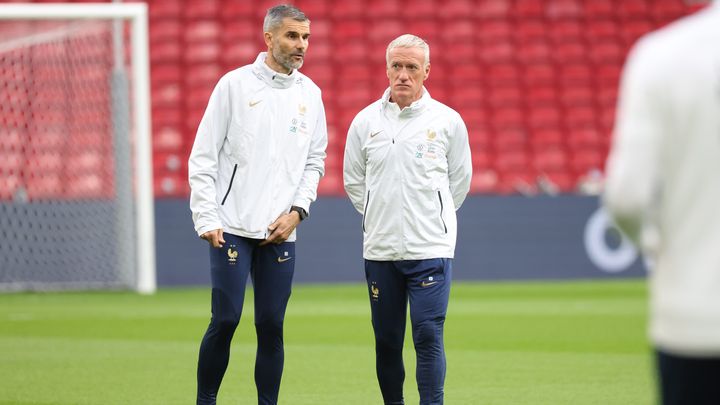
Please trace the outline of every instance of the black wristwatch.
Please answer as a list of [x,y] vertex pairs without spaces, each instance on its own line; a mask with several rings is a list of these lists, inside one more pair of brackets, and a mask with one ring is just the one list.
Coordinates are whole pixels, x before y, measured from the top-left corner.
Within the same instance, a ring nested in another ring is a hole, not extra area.
[[296,206],[292,206],[290,209],[291,212],[294,211],[298,213],[299,215],[300,221],[302,221],[308,217],[308,213],[307,212],[304,208]]

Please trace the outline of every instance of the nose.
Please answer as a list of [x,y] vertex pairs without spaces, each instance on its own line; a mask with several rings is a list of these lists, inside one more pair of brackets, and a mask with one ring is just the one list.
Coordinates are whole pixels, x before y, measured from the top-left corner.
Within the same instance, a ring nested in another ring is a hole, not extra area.
[[297,44],[297,48],[301,50],[303,50],[307,48],[309,42],[307,38],[300,38]]

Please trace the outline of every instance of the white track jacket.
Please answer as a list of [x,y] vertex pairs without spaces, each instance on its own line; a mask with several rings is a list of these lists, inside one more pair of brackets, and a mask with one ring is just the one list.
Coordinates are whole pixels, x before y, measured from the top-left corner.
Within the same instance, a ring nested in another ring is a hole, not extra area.
[[678,355],[720,356],[720,183],[718,179],[720,172],[720,2],[642,38],[631,52],[623,73],[613,145],[607,165],[607,181],[604,202],[620,227],[650,255],[655,266],[649,273],[650,293],[650,335],[656,347]]
[[[189,160],[190,206],[197,235],[222,227],[225,232],[248,238],[263,239],[267,237],[267,227],[295,204],[309,212],[310,203],[315,200],[319,180],[324,173],[324,162],[327,139],[326,121],[320,90],[310,79],[295,69],[289,76],[271,70],[265,63],[266,53],[261,53],[253,64],[231,71],[221,78],[213,91],[198,130]],[[294,241],[296,236],[294,231],[287,241]]]
[[433,99],[425,88],[422,98],[402,110],[395,104],[389,102],[390,89],[386,89],[382,98],[364,109],[355,117],[348,132],[344,158],[344,187],[353,205],[363,215],[364,259],[388,261],[454,257],[457,230],[456,209],[460,207],[469,190],[472,172],[471,157],[466,126],[457,112]]

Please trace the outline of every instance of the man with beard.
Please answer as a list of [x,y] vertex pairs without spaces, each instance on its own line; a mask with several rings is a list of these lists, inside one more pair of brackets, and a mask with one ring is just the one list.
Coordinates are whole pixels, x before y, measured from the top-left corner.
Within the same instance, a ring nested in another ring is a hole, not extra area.
[[267,52],[260,53],[255,62],[225,74],[215,87],[199,127],[189,160],[190,206],[196,232],[210,247],[212,293],[211,297],[212,317],[199,349],[197,404],[215,404],[219,388],[228,363],[231,341],[241,315],[247,278],[251,277],[254,290],[255,324],[258,344],[255,367],[255,381],[260,405],[277,404],[284,359],[283,340],[283,319],[290,294],[295,260],[295,227],[308,216],[310,203],[315,200],[318,183],[323,174],[327,134],[325,116],[320,89],[297,69],[302,66],[310,35],[309,20],[302,11],[292,6],[282,5],[268,9],[263,28]]

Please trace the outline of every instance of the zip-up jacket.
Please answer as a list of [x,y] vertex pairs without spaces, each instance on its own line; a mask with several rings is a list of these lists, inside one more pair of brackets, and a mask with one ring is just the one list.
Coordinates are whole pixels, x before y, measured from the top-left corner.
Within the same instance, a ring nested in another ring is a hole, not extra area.
[[[310,204],[316,199],[317,186],[324,171],[325,150],[327,145],[327,129],[320,89],[307,77],[295,69],[289,76],[274,71],[265,64],[266,53],[262,52],[254,63],[229,72],[221,78],[213,91],[198,130],[189,160],[190,205],[196,232],[200,235],[208,231],[221,228],[226,232],[248,238],[263,239],[268,235],[267,227],[294,205],[309,211]],[[294,231],[287,241],[294,241],[296,236]]]
[[364,109],[355,117],[348,132],[344,159],[344,187],[353,205],[363,215],[364,259],[388,261],[454,257],[457,228],[456,210],[460,207],[469,190],[472,172],[471,157],[466,126],[457,112],[433,99],[425,88],[420,100],[401,110],[395,103],[389,102],[390,90],[386,89],[382,98]]

